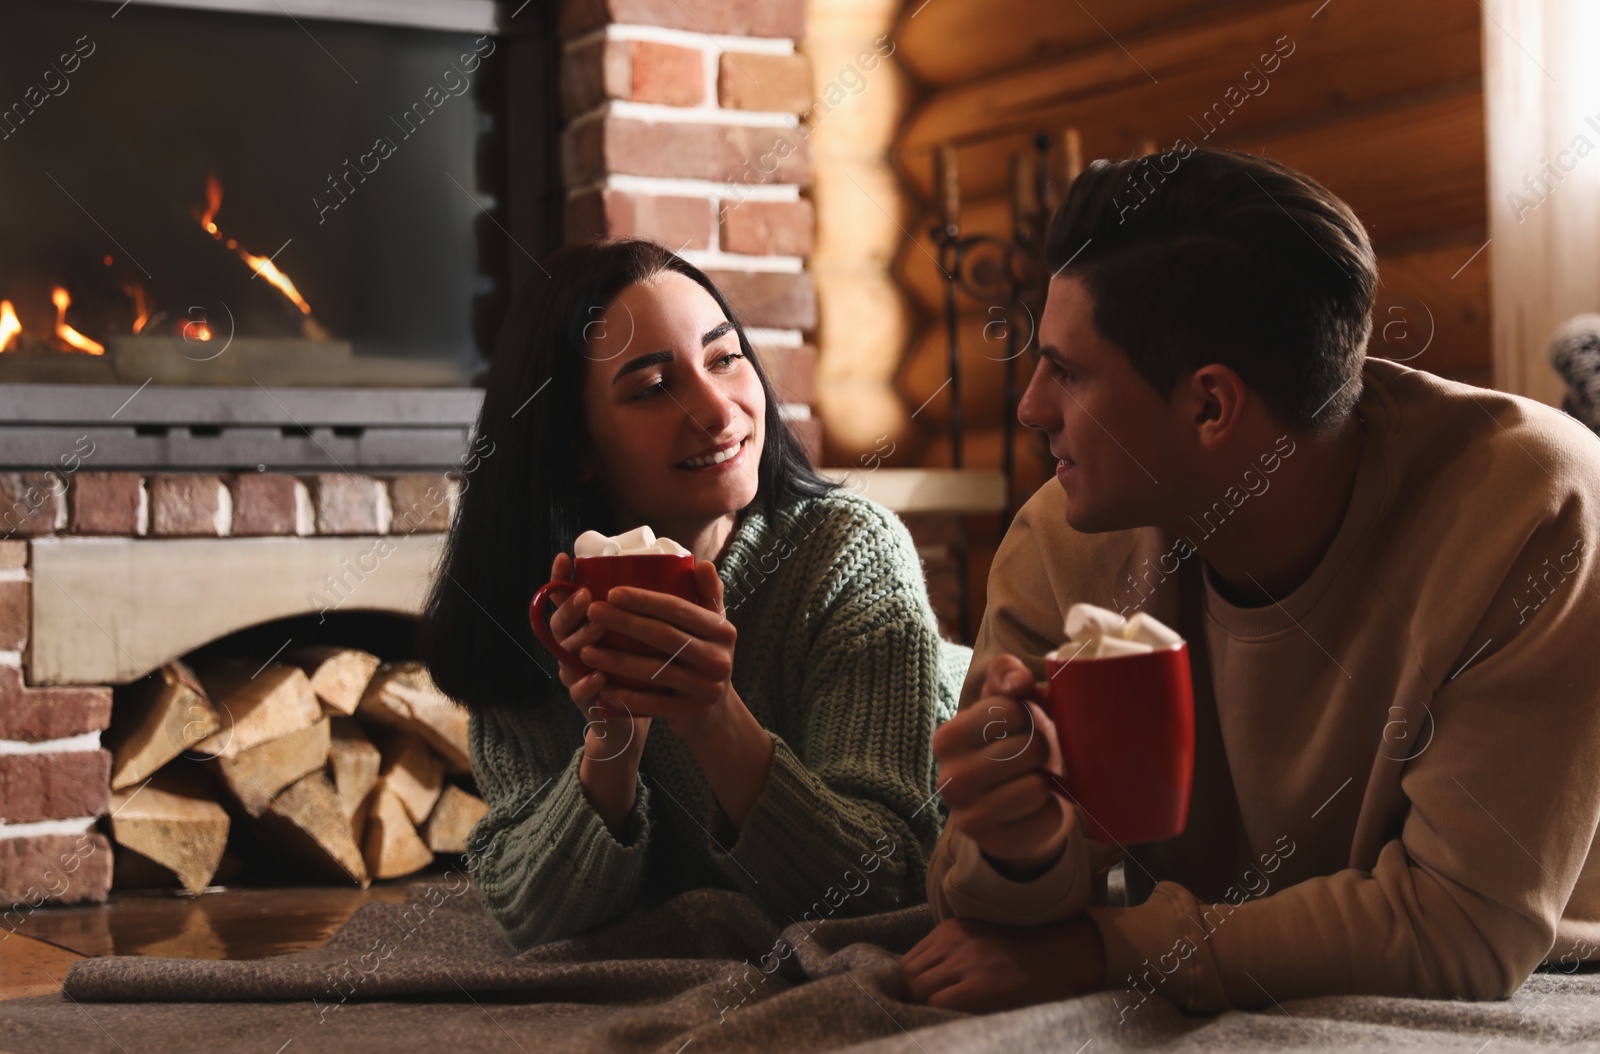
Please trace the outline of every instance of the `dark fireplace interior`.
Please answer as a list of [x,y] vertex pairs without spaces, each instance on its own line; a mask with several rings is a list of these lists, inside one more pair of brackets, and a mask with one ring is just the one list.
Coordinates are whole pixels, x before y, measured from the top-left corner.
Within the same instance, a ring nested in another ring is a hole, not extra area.
[[[508,216],[508,85],[529,77],[509,70],[513,57],[537,52],[505,37],[428,28],[67,0],[0,5],[0,298],[0,382],[223,384],[450,387],[470,384],[482,369],[518,255],[544,251],[528,214]],[[533,173],[523,183],[538,191],[544,173]]]

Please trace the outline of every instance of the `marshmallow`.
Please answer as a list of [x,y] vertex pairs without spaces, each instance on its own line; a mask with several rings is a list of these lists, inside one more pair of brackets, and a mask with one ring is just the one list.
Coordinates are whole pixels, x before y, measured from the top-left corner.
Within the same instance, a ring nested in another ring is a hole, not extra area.
[[621,552],[621,547],[617,542],[595,531],[584,531],[574,541],[574,556],[580,558],[608,555],[615,555]]
[[679,556],[691,556],[691,552],[672,539],[656,537],[649,526],[645,525],[634,530],[609,538],[595,531],[585,531],[576,538],[574,544],[574,556],[580,558],[604,556],[660,554]]
[[1182,643],[1181,636],[1148,614],[1140,611],[1129,620],[1116,613],[1088,603],[1076,603],[1069,608],[1064,626],[1069,640],[1045,657],[1055,661],[1070,661],[1075,658],[1103,658],[1146,653],[1159,649],[1174,647]]
[[1126,640],[1141,642],[1155,648],[1174,647],[1182,642],[1181,636],[1173,630],[1145,612],[1139,612],[1126,622],[1122,635]]
[[1081,642],[1092,636],[1098,637],[1121,636],[1124,623],[1123,617],[1115,612],[1086,603],[1079,602],[1072,605],[1068,611],[1064,627],[1068,640]]
[[1153,652],[1154,648],[1150,645],[1142,642],[1126,640],[1118,637],[1101,637],[1094,652],[1094,657],[1101,658]]
[[616,536],[611,539],[619,545],[622,552],[626,553],[653,548],[657,538],[649,525],[643,525],[633,530]]
[[1077,659],[1096,657],[1099,644],[1103,638],[1096,635],[1090,635],[1087,639],[1077,641],[1069,640],[1053,651],[1047,654],[1045,658],[1059,661],[1068,662]]

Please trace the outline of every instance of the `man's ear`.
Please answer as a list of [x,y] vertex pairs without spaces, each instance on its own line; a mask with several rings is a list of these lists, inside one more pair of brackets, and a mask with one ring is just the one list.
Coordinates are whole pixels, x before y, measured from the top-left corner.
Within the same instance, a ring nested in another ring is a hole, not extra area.
[[1214,363],[1200,367],[1191,377],[1187,386],[1187,394],[1192,404],[1192,421],[1197,437],[1203,446],[1210,448],[1220,445],[1230,437],[1240,425],[1243,409],[1248,396],[1245,384],[1235,371],[1226,366]]

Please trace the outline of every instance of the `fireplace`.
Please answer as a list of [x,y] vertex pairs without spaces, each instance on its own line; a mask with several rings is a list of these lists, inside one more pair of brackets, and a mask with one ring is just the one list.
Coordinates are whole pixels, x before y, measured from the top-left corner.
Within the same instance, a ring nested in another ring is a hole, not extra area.
[[[390,4],[391,19],[428,14],[431,26],[304,19],[275,4],[258,5],[262,13],[68,0],[5,4],[6,35],[0,41],[0,146],[5,156],[0,232],[0,382],[379,387],[463,386],[481,369],[513,275],[513,258],[550,249],[547,209],[557,150],[547,135],[542,170],[510,172],[508,142],[528,106],[508,106],[508,84],[542,79],[534,37],[504,38],[492,3]],[[517,15],[531,27],[544,4]]]
[[[292,856],[336,797],[349,835],[307,855],[299,878],[366,884],[362,829],[413,832],[380,848],[390,874],[459,845],[477,807],[461,752],[465,721],[419,677],[412,651],[414,624],[466,475],[493,449],[472,436],[491,339],[512,289],[563,236],[554,9],[474,0],[362,3],[338,21],[312,1],[156,3],[6,2],[0,49],[0,551],[0,907],[13,930],[40,904],[103,900],[115,882],[197,887]],[[270,684],[279,695],[276,781],[255,771],[240,740],[199,742],[201,727],[252,735],[251,692]],[[175,729],[145,729],[157,695],[194,691]],[[314,686],[320,669],[343,684],[344,702]],[[226,674],[248,660],[244,690]],[[433,705],[434,726],[410,713]]]
[[[113,836],[133,849],[132,820],[158,831],[182,815],[195,835],[165,876],[171,886],[224,880],[213,820],[169,799],[197,776],[217,789],[223,758],[199,733],[256,720],[230,701],[229,660],[248,660],[245,682],[272,683],[292,715],[259,745],[300,765],[327,746],[329,762],[286,787],[231,782],[221,800],[233,832],[254,836],[270,807],[304,818],[329,796],[302,781],[325,775],[342,805],[346,776],[379,764],[389,800],[365,803],[382,828],[416,836],[381,840],[376,866],[361,835],[351,833],[370,875],[402,873],[436,845],[455,846],[475,807],[459,753],[460,721],[414,676],[411,631],[471,467],[496,451],[472,435],[489,338],[508,296],[564,238],[634,234],[659,240],[707,270],[728,295],[769,368],[789,427],[816,453],[816,301],[805,259],[811,252],[810,164],[801,116],[812,102],[802,0],[755,3],[610,1],[364,0],[335,8],[319,0],[2,0],[8,33],[0,42],[0,159],[0,212],[0,440],[0,916],[14,930],[40,905],[103,900],[112,884]],[[149,714],[169,715],[181,749],[140,756]],[[330,881],[360,881],[349,842],[327,854]],[[142,764],[163,753],[161,784],[144,785]]]

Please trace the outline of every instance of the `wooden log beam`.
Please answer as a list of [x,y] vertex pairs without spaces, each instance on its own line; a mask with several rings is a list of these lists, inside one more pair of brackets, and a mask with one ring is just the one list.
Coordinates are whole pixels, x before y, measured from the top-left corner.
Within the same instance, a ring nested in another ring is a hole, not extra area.
[[[932,154],[941,143],[956,143],[964,198],[1004,193],[1010,155],[1026,148],[1035,132],[1079,128],[1088,158],[1127,156],[1148,136],[1165,149],[1181,135],[1200,145],[1231,146],[1292,131],[1295,126],[1336,124],[1439,86],[1477,84],[1482,44],[1478,9],[1449,0],[1420,0],[1400,7],[1382,0],[1343,0],[1313,20],[1309,16],[1323,0],[1240,8],[1238,15],[1174,27],[1137,42],[1137,52],[1158,78],[1159,84],[1130,67],[1121,46],[1103,37],[1092,48],[1024,67],[996,66],[996,73],[933,93],[907,121],[894,145],[901,169],[924,202],[933,202]],[[1072,17],[1077,10],[1068,6],[1045,23]],[[1278,55],[1278,61],[1262,63],[1261,55]]]
[[[1004,0],[982,4],[924,4],[920,1],[907,4],[893,35],[897,57],[925,86],[942,87],[1064,53],[1103,52],[1109,38],[1143,44],[1152,30],[1197,15],[1214,15],[1213,0],[1120,0],[1115,4],[1092,5],[1093,14],[1075,4],[1063,4],[1056,0]],[[1150,65],[1142,45],[1131,54],[1118,48],[1106,60],[1106,74],[1150,79],[1139,64]]]

